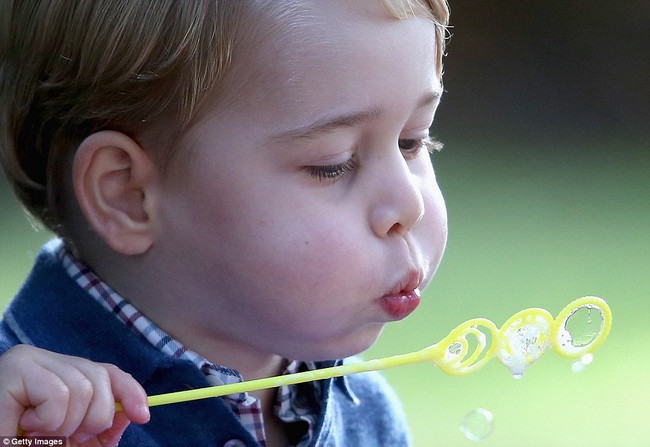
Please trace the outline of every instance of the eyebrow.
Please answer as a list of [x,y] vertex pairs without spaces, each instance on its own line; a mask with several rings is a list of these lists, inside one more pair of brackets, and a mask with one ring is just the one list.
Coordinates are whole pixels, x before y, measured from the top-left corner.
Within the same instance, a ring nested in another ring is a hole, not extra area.
[[375,120],[380,118],[384,112],[381,107],[375,107],[368,110],[349,114],[340,115],[329,118],[320,119],[310,124],[287,131],[273,137],[281,140],[290,139],[303,139],[314,138],[322,134],[330,132],[338,128],[352,127],[366,122]]
[[[363,111],[326,118],[317,120],[310,124],[283,132],[273,137],[273,139],[283,140],[296,139],[311,139],[339,128],[355,127],[354,126],[379,119],[384,114],[384,109],[380,107],[373,107],[373,108]],[[435,90],[424,95],[417,104],[418,109],[432,104],[440,100],[442,91]]]

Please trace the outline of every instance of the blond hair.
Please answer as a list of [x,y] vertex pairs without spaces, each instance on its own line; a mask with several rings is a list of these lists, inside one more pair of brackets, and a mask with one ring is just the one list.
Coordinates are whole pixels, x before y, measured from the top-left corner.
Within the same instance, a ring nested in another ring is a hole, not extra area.
[[[55,232],[60,232],[62,223],[61,186],[68,174],[64,163],[85,137],[100,130],[109,129],[121,131],[136,139],[142,132],[166,119],[165,127],[178,136],[191,124],[206,97],[218,87],[230,67],[234,48],[251,2],[244,1],[208,0],[1,0],[0,5],[0,161],[18,197],[29,212]],[[441,70],[448,10],[445,0],[380,0],[390,13],[400,18],[415,14],[426,14],[437,25],[438,66]]]

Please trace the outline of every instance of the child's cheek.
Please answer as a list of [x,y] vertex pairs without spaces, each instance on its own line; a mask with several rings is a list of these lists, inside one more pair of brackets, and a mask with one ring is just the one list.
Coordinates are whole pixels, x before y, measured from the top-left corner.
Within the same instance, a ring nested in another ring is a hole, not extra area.
[[315,224],[309,233],[303,235],[292,244],[292,249],[285,260],[291,266],[286,270],[295,283],[310,289],[326,287],[331,288],[350,288],[351,277],[356,273],[360,273],[363,267],[369,267],[368,257],[369,251],[367,245],[364,250],[357,237],[353,237],[352,224],[346,229],[343,225],[330,228],[320,228]]

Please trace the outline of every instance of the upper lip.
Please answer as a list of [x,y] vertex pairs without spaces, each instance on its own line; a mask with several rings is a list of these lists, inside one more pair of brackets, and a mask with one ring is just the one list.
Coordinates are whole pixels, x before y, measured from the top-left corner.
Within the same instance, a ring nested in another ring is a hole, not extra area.
[[423,279],[423,275],[420,271],[413,269],[404,275],[395,285],[390,291],[387,295],[395,295],[407,292],[411,292],[419,287]]

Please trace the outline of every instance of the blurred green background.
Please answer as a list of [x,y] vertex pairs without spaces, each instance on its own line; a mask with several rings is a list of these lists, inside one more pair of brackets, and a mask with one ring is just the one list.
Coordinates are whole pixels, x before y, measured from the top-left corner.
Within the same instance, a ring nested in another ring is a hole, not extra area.
[[[614,323],[610,338],[595,354],[593,363],[580,373],[572,372],[570,361],[548,352],[518,382],[495,360],[478,373],[462,378],[448,377],[431,365],[404,366],[384,373],[404,400],[417,447],[475,445],[459,431],[463,416],[480,406],[494,413],[493,432],[480,446],[650,446],[650,349],[646,343],[650,336],[650,181],[649,82],[650,5],[645,0],[572,2],[495,0],[491,2],[451,2],[453,33],[445,68],[445,95],[433,131],[447,146],[433,159],[449,208],[450,234],[447,253],[419,311],[405,321],[387,327],[378,344],[364,355],[369,358],[416,350],[440,340],[458,323],[481,315],[501,324],[512,314],[527,307],[544,307],[555,315],[571,300],[590,294],[604,297],[613,309]],[[15,294],[48,232],[33,230],[0,174],[0,305]]]
[[607,1],[572,1],[496,0],[481,2],[451,0],[452,35],[445,64],[445,94],[432,131],[445,142],[445,150],[432,158],[448,205],[450,232],[447,253],[419,311],[404,322],[388,327],[367,358],[415,350],[442,339],[456,324],[476,316],[488,317],[500,326],[511,314],[528,307],[543,307],[555,315],[570,301],[584,295],[598,295],[606,299],[613,310],[614,322],[611,335],[582,373],[571,372],[572,362],[549,352],[530,368],[521,381],[514,380],[496,360],[476,374],[463,378],[449,377],[429,365],[405,367],[385,372],[405,402],[418,447],[475,445],[459,429],[464,416],[480,406],[494,413],[493,434],[479,444],[487,447],[650,446],[650,310],[650,27],[650,3],[645,0]]

